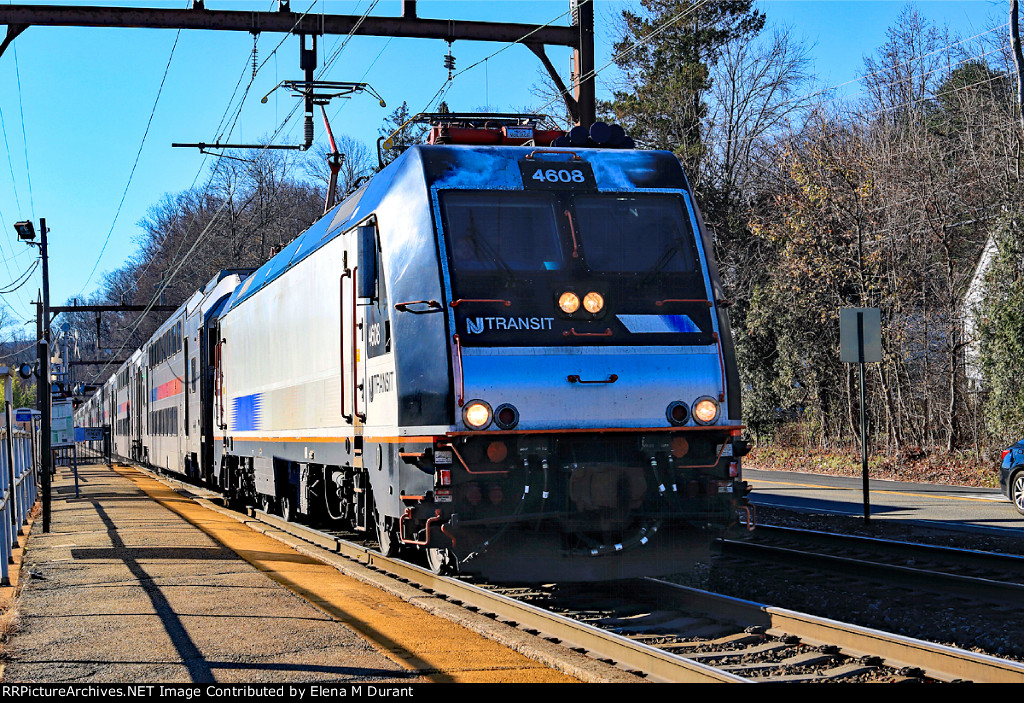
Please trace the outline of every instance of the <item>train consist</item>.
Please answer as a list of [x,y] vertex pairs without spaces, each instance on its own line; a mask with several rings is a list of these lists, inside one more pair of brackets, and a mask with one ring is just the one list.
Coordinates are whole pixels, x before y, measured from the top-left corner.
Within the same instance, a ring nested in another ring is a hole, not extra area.
[[503,581],[612,579],[683,571],[709,555],[714,541],[748,509],[741,468],[739,381],[711,245],[685,175],[671,153],[620,149],[511,146],[530,137],[503,130],[459,130],[464,144],[451,144],[455,131],[435,124],[429,144],[410,148],[256,271],[224,271],[189,299],[79,410],[79,426],[111,425],[114,454],[213,486],[233,501],[284,515],[375,533],[385,554],[420,549],[435,570],[478,574]]

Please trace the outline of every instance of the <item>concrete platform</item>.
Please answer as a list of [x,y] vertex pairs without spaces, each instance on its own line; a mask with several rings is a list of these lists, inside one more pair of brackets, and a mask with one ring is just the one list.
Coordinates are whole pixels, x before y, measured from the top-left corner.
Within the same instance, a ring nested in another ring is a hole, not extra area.
[[6,646],[3,682],[234,683],[267,683],[324,681],[404,684],[424,682],[550,682],[575,680],[496,642],[338,572],[334,568],[251,529],[227,515],[204,508],[143,473],[130,468],[90,465],[80,468],[81,497],[76,497],[70,470],[62,468],[54,483],[51,532],[43,534],[38,520],[27,544],[21,588],[19,628]]

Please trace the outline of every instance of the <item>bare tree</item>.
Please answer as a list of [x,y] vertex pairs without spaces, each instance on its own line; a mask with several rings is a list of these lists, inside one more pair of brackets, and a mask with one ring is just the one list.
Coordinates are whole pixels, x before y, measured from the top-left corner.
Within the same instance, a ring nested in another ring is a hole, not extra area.
[[719,183],[719,188],[730,200],[751,189],[751,180],[768,159],[775,138],[791,133],[796,125],[802,123],[808,109],[819,97],[808,89],[812,82],[809,49],[805,43],[794,40],[790,29],[776,29],[770,36],[759,40],[734,40],[725,45],[712,72],[712,87],[706,139],[708,150],[707,168],[711,179]]

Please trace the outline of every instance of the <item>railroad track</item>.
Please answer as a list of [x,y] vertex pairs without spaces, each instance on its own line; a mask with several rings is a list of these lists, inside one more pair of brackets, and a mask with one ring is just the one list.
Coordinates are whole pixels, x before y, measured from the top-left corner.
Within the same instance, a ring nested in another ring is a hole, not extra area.
[[942,595],[957,595],[1002,605],[1024,601],[1024,556],[963,549],[760,524],[754,537],[742,540],[723,539],[723,556],[743,557],[772,562],[776,566],[786,564],[820,570],[842,569],[845,573],[855,573],[859,579],[869,579]]
[[[322,531],[250,508],[245,515],[229,510],[238,519],[266,532],[301,540],[300,548],[352,575],[364,570],[416,591],[414,601],[430,610],[430,603],[441,603],[519,631],[538,643],[538,650],[554,645],[653,682],[721,682],[890,681],[909,680],[1003,682],[1024,683],[1024,664],[752,602],[652,579],[605,584],[511,588],[484,585],[435,574],[425,568],[398,559],[386,558],[366,543],[354,542],[343,534]],[[223,511],[214,494],[163,476],[191,496]]]

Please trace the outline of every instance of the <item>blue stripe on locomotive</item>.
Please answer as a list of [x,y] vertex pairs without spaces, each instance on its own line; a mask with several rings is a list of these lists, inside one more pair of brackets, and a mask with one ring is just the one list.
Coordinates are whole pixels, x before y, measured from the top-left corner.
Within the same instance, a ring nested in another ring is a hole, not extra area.
[[233,400],[233,410],[232,429],[236,431],[251,431],[260,429],[263,401],[261,392],[250,395],[238,397]]

